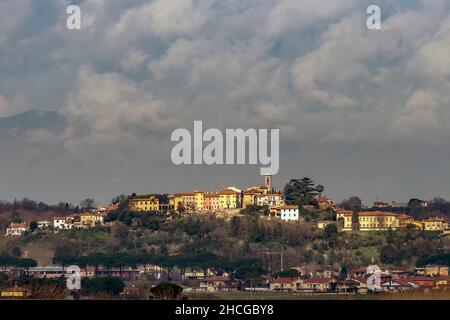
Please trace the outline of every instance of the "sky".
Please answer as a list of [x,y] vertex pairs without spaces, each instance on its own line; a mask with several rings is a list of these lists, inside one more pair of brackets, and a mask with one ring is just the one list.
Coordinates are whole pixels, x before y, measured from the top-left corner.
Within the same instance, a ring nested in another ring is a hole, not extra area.
[[[193,129],[194,120],[202,120],[204,128],[280,128],[280,171],[274,178],[275,187],[281,188],[291,178],[310,177],[325,187],[325,193],[337,201],[357,194],[368,205],[375,200],[402,201],[415,197],[426,199],[439,195],[450,200],[450,2],[446,0],[380,0],[383,30],[368,30],[366,8],[375,1],[355,0],[128,0],[1,0],[0,5],[0,117],[5,118],[31,110],[56,111],[64,121],[64,129],[55,131],[48,126],[26,128],[23,134],[13,134],[0,141],[0,200],[28,197],[52,203],[63,201],[76,203],[89,196],[105,204],[116,194],[185,192],[196,189],[212,190],[231,185],[243,188],[263,182],[258,165],[191,166],[171,164],[170,153],[174,144],[169,138],[176,128]],[[71,4],[80,5],[82,17],[82,30],[68,30],[66,8]]]

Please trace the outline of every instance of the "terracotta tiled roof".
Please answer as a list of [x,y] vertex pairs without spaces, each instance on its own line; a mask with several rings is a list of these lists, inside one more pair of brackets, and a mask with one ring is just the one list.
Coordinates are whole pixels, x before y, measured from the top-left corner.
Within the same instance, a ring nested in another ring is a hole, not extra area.
[[272,280],[273,283],[292,283],[298,280],[298,278],[277,278]]
[[298,209],[298,206],[294,205],[286,205],[278,207],[278,209],[282,210],[283,209]]
[[225,276],[209,276],[204,280],[209,281],[228,281],[229,279],[229,277]]
[[331,278],[321,278],[317,277],[315,278],[309,278],[304,280],[305,283],[327,283],[332,282],[335,280]]
[[[398,214],[390,212],[386,212],[374,211],[373,212],[369,211],[364,211],[366,212],[360,212],[359,215],[364,217],[371,216],[383,217],[388,216],[399,216]],[[340,214],[347,215],[345,216],[352,215],[352,212],[347,211],[345,212],[340,212]]]

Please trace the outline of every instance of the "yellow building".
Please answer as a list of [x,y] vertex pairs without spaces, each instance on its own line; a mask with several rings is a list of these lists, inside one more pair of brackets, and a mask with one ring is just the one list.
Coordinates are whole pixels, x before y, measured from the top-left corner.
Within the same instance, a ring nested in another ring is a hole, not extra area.
[[187,211],[193,211],[195,208],[195,193],[179,193],[174,195],[175,209],[176,210],[177,210],[181,207],[182,207]]
[[257,196],[261,194],[261,191],[258,189],[249,189],[243,193],[243,208],[245,208],[252,205],[256,205],[257,203]]
[[80,214],[80,221],[82,226],[86,226],[90,228],[94,228],[97,224],[98,220],[96,215],[90,213]]
[[204,192],[200,190],[194,192],[195,202],[195,210],[198,211],[203,211],[204,209]]
[[0,298],[3,299],[25,299],[30,297],[31,295],[31,290],[26,288],[16,287],[12,287],[14,288],[9,288],[1,290],[0,293]]
[[139,212],[143,211],[146,212],[155,211],[159,211],[159,199],[154,196],[140,196],[130,200],[130,209],[134,211],[139,211]]
[[[359,231],[385,231],[390,229],[395,230],[400,227],[399,215],[394,213],[374,211],[375,212],[359,212]],[[342,211],[337,214],[337,220],[343,219],[344,222],[342,231],[352,231],[352,211]]]
[[240,193],[230,189],[224,189],[218,193],[220,202],[220,208],[223,209],[233,209],[240,208],[241,206],[241,195]]
[[431,218],[423,221],[424,230],[429,231],[443,231],[447,230],[449,226],[445,219],[435,217],[437,218]]

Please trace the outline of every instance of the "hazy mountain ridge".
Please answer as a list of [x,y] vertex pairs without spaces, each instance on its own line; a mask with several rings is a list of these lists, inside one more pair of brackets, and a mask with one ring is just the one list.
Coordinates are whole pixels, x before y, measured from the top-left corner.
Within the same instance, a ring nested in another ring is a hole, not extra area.
[[22,113],[7,117],[0,118],[0,137],[12,137],[21,136],[30,130],[45,129],[53,133],[59,133],[63,131],[67,125],[67,121],[62,115],[55,111],[30,110]]

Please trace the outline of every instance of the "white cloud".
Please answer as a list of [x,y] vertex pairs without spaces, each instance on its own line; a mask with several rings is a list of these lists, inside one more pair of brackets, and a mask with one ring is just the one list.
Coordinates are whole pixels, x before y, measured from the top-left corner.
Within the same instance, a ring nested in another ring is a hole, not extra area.
[[140,50],[131,50],[122,58],[120,62],[120,66],[126,71],[136,71],[143,66],[145,62],[149,59],[149,55],[146,53]]
[[111,36],[116,37],[122,37],[126,34],[129,37],[142,36],[149,33],[161,37],[190,35],[199,30],[205,23],[209,15],[209,1],[179,0],[163,1],[165,0],[157,0],[150,3],[128,9],[121,15],[120,20],[115,26]]

